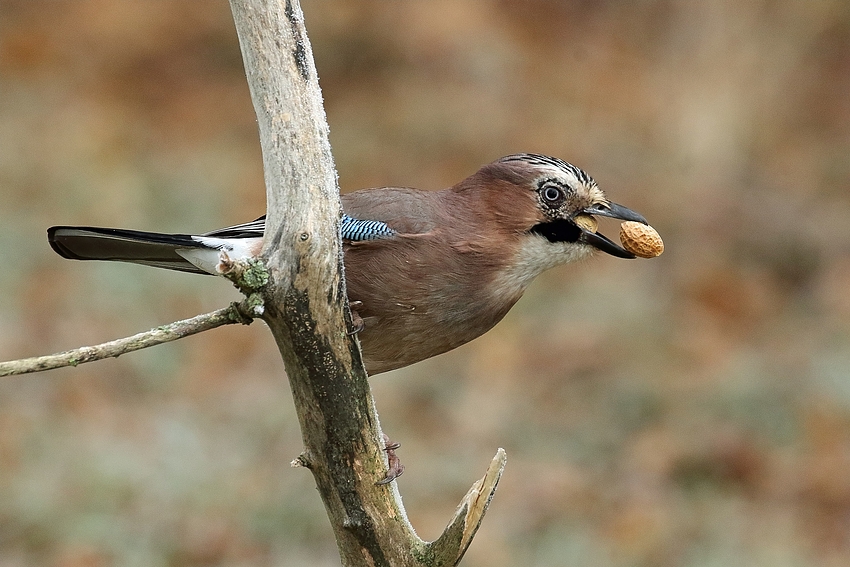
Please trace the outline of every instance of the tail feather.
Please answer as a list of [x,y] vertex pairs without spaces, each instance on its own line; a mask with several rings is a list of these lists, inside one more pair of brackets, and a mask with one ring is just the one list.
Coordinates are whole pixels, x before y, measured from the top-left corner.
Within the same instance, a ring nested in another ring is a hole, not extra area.
[[166,234],[120,229],[89,227],[55,226],[48,229],[48,240],[54,251],[65,258],[79,260],[103,260],[127,262],[199,274],[208,274],[185,259],[177,251],[192,248],[208,248],[208,246],[193,239],[191,235],[177,234]]
[[[225,253],[232,259],[250,258],[260,253],[262,247],[265,225],[265,215],[254,221],[205,233],[201,235],[169,234],[123,229],[77,226],[55,226],[48,229],[48,240],[53,250],[64,258],[78,260],[98,260],[127,262],[198,274],[218,274],[220,253]],[[344,241],[353,242],[393,237],[397,232],[382,221],[356,219],[347,215],[342,215],[341,234]]]

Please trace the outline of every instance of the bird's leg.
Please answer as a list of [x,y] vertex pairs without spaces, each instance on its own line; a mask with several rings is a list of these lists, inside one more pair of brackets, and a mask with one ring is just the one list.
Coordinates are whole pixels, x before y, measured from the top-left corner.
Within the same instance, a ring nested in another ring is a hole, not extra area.
[[[400,447],[400,443],[392,442],[386,434],[382,433],[382,437],[385,445],[384,449],[387,454],[388,462],[388,470],[384,478],[376,483],[378,485],[388,484],[403,474],[405,468],[394,451]],[[360,301],[350,301],[349,306],[352,317],[352,331],[348,334],[355,334],[360,332],[365,328],[365,324],[362,318],[356,310],[364,304]]]
[[383,440],[385,444],[385,449],[388,459],[388,470],[384,478],[376,483],[378,485],[388,484],[403,474],[405,468],[394,451],[400,447],[399,443],[392,442],[386,434],[382,434]]
[[358,308],[362,307],[363,303],[360,301],[349,301],[349,308],[351,312],[351,316],[352,330],[347,334],[352,335],[357,334],[364,330],[365,324],[362,318],[357,311]]

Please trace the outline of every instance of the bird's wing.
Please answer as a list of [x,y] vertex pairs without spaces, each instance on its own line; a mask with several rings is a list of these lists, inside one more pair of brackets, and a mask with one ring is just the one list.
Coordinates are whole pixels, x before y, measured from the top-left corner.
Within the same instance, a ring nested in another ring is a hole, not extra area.
[[[433,229],[436,223],[431,213],[434,209],[433,202],[435,193],[405,188],[380,188],[356,191],[342,196],[342,203],[344,212],[341,223],[342,239],[351,242],[358,242],[388,238],[400,234],[423,234]],[[201,235],[206,237],[223,238],[262,238],[265,226],[265,214],[254,221],[212,231]]]
[[[355,242],[380,239],[393,236],[398,233],[382,221],[363,219],[357,219],[344,214],[341,220],[341,233],[344,240]],[[216,230],[200,235],[203,237],[229,239],[252,238],[263,238],[265,226],[265,215],[253,221]]]
[[[428,233],[439,225],[437,215],[445,212],[439,197],[440,192],[423,191],[407,188],[389,188],[365,189],[342,195],[341,200],[344,212],[348,217],[362,221],[377,221],[395,233],[408,235]],[[382,232],[384,228],[380,226],[378,232]],[[380,238],[387,237],[383,233]]]
[[253,221],[215,230],[210,232],[205,233],[200,236],[223,238],[262,238],[264,233],[266,215],[264,215]]

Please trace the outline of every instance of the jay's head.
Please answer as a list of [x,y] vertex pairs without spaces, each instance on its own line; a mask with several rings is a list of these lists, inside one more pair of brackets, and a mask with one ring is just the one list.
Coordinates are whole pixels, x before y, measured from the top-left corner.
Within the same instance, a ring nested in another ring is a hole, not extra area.
[[501,228],[520,236],[520,241],[548,256],[547,267],[580,259],[598,250],[620,258],[635,258],[635,256],[597,231],[596,215],[648,224],[643,216],[621,205],[609,201],[593,179],[583,170],[557,158],[534,154],[518,154],[504,157],[484,167],[457,188],[461,189],[482,188],[488,193],[481,202],[486,203],[486,215],[497,221]]
[[557,158],[533,154],[518,154],[504,157],[483,167],[475,174],[455,187],[458,192],[475,194],[481,221],[487,225],[486,234],[499,233],[499,246],[503,247],[507,262],[498,286],[502,291],[521,290],[540,273],[555,266],[583,259],[598,250],[617,257],[631,259],[636,257],[597,231],[596,215],[648,224],[643,216],[623,206],[610,201],[586,172]]

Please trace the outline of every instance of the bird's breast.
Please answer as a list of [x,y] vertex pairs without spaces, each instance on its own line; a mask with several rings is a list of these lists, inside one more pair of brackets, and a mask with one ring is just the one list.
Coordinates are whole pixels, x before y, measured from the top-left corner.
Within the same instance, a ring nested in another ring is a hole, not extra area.
[[499,291],[494,289],[500,267],[497,259],[480,250],[469,248],[464,251],[456,249],[436,231],[432,236],[425,235],[346,246],[345,253],[346,278],[349,300],[358,302],[357,313],[363,319],[364,327],[359,336],[367,369],[372,374],[402,367],[451,350],[476,338],[494,326],[521,296],[520,289]]

